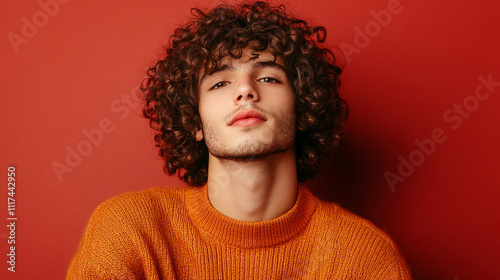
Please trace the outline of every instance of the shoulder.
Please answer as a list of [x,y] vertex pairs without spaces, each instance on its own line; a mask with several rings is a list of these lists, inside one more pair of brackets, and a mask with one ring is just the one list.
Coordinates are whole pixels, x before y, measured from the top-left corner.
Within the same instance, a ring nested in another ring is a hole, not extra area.
[[[143,279],[144,275],[139,273],[138,266],[150,260],[150,253],[154,252],[155,248],[164,248],[163,240],[157,238],[168,230],[175,228],[175,224],[186,220],[182,213],[186,213],[184,209],[187,188],[152,188],[142,191],[125,193],[106,200],[95,209],[91,216],[72,262],[68,271],[68,279]],[[169,256],[164,256],[167,261]]]
[[342,236],[347,239],[366,239],[364,238],[374,239],[392,246],[394,243],[388,234],[366,219],[355,214],[335,203],[324,201],[320,201],[318,208],[318,212],[321,213],[322,220],[330,226],[336,228]]
[[178,188],[149,188],[141,191],[131,192],[127,192],[113,197],[105,201],[99,205],[100,208],[104,208],[123,207],[146,203],[173,202],[183,200],[183,198],[188,189],[189,188],[183,187]]
[[[359,267],[359,271],[363,271],[366,275],[370,275],[369,279],[411,279],[408,268],[396,244],[390,236],[371,222],[343,208],[337,204],[332,202],[320,201],[317,211],[319,218],[317,222],[321,224],[320,229],[321,235],[326,236],[324,244],[332,244],[338,252],[345,256],[349,263],[363,264],[365,267]],[[377,275],[381,277],[374,277]]]
[[111,198],[101,203],[94,211],[90,221],[97,219],[116,222],[121,221],[137,222],[142,223],[150,219],[167,218],[177,211],[182,210],[185,206],[185,197],[189,188],[185,187],[181,188],[151,188],[141,191],[124,193]]

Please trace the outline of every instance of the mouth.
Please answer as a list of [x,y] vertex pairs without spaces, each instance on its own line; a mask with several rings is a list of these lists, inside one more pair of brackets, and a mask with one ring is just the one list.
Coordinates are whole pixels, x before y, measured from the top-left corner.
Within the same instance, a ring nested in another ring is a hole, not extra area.
[[231,120],[228,124],[228,126],[237,126],[244,127],[256,125],[265,122],[267,119],[262,115],[256,111],[252,110],[242,110],[237,113]]

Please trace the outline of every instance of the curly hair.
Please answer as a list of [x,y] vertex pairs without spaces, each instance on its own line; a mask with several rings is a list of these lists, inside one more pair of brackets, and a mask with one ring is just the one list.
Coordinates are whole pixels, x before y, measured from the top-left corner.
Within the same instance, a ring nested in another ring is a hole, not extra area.
[[165,49],[165,54],[154,66],[148,69],[146,78],[141,85],[145,101],[143,113],[156,133],[154,139],[159,150],[159,154],[165,161],[164,171],[170,175],[177,173],[180,179],[192,186],[205,185],[208,177],[208,151],[205,141],[196,141],[194,132],[203,128],[198,109],[198,81],[201,70],[208,72],[218,67],[222,59],[229,56],[237,59],[241,57],[243,48],[250,46],[256,51],[269,50],[275,57],[281,56],[284,60],[287,73],[296,96],[295,109],[296,126],[295,149],[297,164],[297,180],[303,182],[314,177],[321,171],[321,163],[332,153],[332,148],[340,142],[348,112],[348,105],[339,95],[341,68],[331,50],[323,46],[326,36],[326,29],[321,26],[311,26],[303,20],[292,17],[287,14],[284,6],[271,6],[263,1],[239,6],[220,5],[206,12],[196,8],[191,10],[193,17],[187,24],[176,29]]

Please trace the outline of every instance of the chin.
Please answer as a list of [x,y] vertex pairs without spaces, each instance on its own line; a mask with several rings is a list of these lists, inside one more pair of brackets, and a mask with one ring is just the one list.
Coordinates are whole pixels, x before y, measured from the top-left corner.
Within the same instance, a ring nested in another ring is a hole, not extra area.
[[219,149],[220,147],[213,147],[209,148],[210,153],[215,157],[219,159],[231,160],[238,161],[256,161],[268,159],[271,157],[285,152],[291,148],[292,144],[284,146],[282,145],[273,145],[263,144],[249,143],[245,143],[245,144],[230,148],[226,147],[228,149]]

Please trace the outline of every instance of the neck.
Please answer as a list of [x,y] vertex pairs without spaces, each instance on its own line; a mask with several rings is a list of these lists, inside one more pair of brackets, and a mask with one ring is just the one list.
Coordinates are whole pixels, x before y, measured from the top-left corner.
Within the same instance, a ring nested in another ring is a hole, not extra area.
[[244,161],[225,160],[216,158],[211,155],[209,157],[208,180],[208,197],[213,207],[221,213],[231,218],[244,221],[261,221],[274,219],[282,215],[292,208],[297,198],[297,185],[296,160],[293,148],[284,152],[264,158]]

